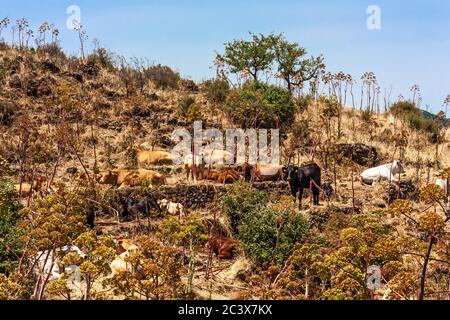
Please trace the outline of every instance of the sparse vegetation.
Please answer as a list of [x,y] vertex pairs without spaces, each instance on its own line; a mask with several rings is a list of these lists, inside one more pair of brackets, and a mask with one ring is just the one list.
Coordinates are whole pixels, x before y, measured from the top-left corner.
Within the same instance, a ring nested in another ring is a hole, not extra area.
[[[343,72],[327,73],[322,55],[307,58],[307,50],[277,34],[251,34],[249,40],[230,41],[215,61],[217,76],[202,83],[187,79],[168,66],[149,63],[147,59],[121,57],[96,43],[93,52],[89,49],[87,34],[80,24],[77,29],[80,45],[80,56],[67,55],[59,44],[59,29],[46,21],[35,31],[26,19],[12,20],[2,18],[0,26],[0,299],[207,299],[212,298],[281,299],[419,299],[448,299],[450,254],[448,195],[444,192],[450,165],[446,112],[433,116],[420,110],[421,92],[418,84],[411,88],[411,102],[401,98],[392,105],[387,89],[384,98],[375,73],[367,72],[357,78]],[[249,183],[243,181],[245,168],[237,166],[207,167],[203,178],[195,182],[186,179],[185,170],[191,163],[176,165],[168,153],[174,144],[170,135],[176,127],[190,130],[195,119],[222,132],[229,128],[280,128],[282,165],[318,162],[322,170],[321,205],[297,209],[286,181],[260,181],[253,171]],[[384,181],[375,187],[361,186],[358,174],[376,162],[388,163],[401,159],[407,170],[398,183]],[[368,285],[368,268],[375,265],[382,269],[381,286],[374,290]],[[3,38],[13,26],[14,38],[7,42]],[[74,270],[80,287],[73,288]],[[140,156],[151,155],[145,165]],[[442,180],[439,186],[432,180],[435,176]]]

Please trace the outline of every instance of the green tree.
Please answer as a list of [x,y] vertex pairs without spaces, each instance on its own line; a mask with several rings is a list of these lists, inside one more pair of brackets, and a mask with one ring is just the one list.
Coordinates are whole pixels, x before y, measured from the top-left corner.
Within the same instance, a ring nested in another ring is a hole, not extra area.
[[270,69],[275,57],[274,47],[280,37],[280,35],[271,34],[267,36],[260,34],[259,35],[250,33],[252,40],[235,40],[225,44],[225,51],[224,55],[218,55],[218,60],[222,61],[228,66],[231,73],[246,73],[250,74],[254,81],[258,81],[258,77],[260,72]]
[[281,37],[276,44],[275,49],[275,56],[278,66],[278,71],[279,75],[286,83],[288,89],[291,95],[295,87],[302,87],[304,83],[317,77],[321,70],[325,68],[323,56],[306,58],[307,52],[304,48],[300,47],[298,43],[292,43]]

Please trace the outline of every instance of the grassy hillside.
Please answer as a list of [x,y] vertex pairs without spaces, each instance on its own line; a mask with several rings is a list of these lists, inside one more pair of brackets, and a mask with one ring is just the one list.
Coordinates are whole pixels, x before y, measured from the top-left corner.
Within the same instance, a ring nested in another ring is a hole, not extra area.
[[[51,299],[83,298],[90,299],[180,299],[256,299],[386,299],[447,298],[450,256],[447,197],[433,185],[438,174],[450,167],[449,132],[434,116],[417,113],[414,105],[406,109],[400,100],[386,113],[346,106],[336,95],[298,95],[280,86],[251,80],[238,86],[221,77],[200,83],[183,78],[169,67],[149,64],[140,60],[115,57],[105,49],[98,49],[84,59],[67,56],[55,43],[36,49],[17,49],[3,44],[0,48],[0,235],[0,257],[6,261],[0,264],[0,299],[30,298]],[[100,184],[95,175],[109,169],[138,169],[134,147],[168,151],[175,145],[170,136],[177,127],[192,130],[194,120],[203,120],[204,126],[224,130],[237,127],[277,128],[281,130],[282,164],[316,161],[323,170],[321,205],[313,208],[305,198],[301,210],[293,203],[287,184],[282,182],[248,184],[241,181],[224,186],[218,181],[187,181],[182,166],[146,166],[166,175],[166,186],[153,186],[145,183],[139,187],[123,190]],[[89,256],[65,255],[66,263],[81,266],[82,294],[62,280],[35,279],[32,260],[41,252],[61,248],[68,245],[76,245]],[[185,205],[186,218],[154,211],[130,222],[118,223],[116,214],[121,209],[121,198],[128,195],[136,199],[164,192],[165,196]],[[388,163],[400,159],[407,167],[400,184],[382,183],[374,187],[360,185],[359,174],[373,165]],[[118,253],[124,238],[141,248],[126,259],[137,268],[111,276],[110,264]],[[206,244],[219,229],[221,236],[236,240],[236,254],[230,259],[219,259]],[[382,286],[372,293],[366,282],[367,268],[372,265],[382,267]],[[92,231],[84,226],[85,211],[92,206],[96,212],[96,228]],[[24,189],[39,177],[45,177],[45,186],[38,192],[27,194]],[[187,204],[193,195],[206,198],[200,206],[190,208]],[[425,286],[417,275],[424,271]]]

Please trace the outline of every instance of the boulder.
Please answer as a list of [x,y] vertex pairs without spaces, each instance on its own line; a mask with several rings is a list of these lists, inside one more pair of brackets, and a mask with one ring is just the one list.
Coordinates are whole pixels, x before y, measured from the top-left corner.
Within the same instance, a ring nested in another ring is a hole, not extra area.
[[377,150],[373,146],[372,148],[366,145],[362,144],[338,144],[336,146],[338,151],[343,157],[348,159],[359,165],[364,166],[369,166],[367,165],[374,166],[379,165],[379,161],[380,161]]
[[408,181],[400,181],[400,198],[399,195],[398,184],[392,183],[386,187],[386,194],[383,199],[388,203],[391,203],[398,199],[417,201],[419,198],[419,189],[412,183],[409,179]]
[[46,61],[41,62],[41,66],[43,70],[48,71],[52,73],[59,73],[61,69],[52,62],[48,60],[44,60]]

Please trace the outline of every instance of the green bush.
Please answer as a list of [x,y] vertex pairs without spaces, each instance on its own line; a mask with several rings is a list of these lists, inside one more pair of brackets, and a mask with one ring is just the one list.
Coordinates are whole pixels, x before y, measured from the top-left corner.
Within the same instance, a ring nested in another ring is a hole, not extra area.
[[19,219],[18,212],[22,206],[15,200],[15,192],[9,184],[1,180],[0,181],[0,273],[6,273],[11,272],[15,268],[21,254],[22,248],[22,244],[19,238],[21,234],[20,229],[16,227],[16,224]]
[[295,108],[294,103],[288,90],[274,85],[269,85],[256,82],[247,82],[242,88],[233,90],[229,93],[224,106],[224,110],[233,122],[243,128],[251,128],[255,127],[262,128],[278,128],[284,125],[290,125],[294,119]]
[[195,99],[189,96],[185,96],[187,97],[183,97],[179,103],[179,109],[182,115],[185,116],[186,116],[188,112],[190,107],[195,103]]
[[101,47],[96,49],[93,53],[88,56],[87,60],[88,64],[90,62],[98,65],[106,69],[111,71],[114,70],[114,56],[111,52],[104,48]]
[[[291,209],[285,208],[258,207],[246,214],[243,218],[238,230],[239,237],[245,249],[249,254],[254,262],[260,265],[274,261],[279,265],[283,265],[292,253],[296,243],[302,239],[306,232],[307,228],[307,222],[302,215]],[[277,242],[277,234],[278,236],[278,247],[275,255],[275,250]]]
[[416,107],[414,103],[410,101],[401,101],[396,103],[391,107],[390,111],[394,116],[399,117],[403,117],[408,123],[410,127],[419,131],[430,134],[432,136],[438,135],[441,125],[437,122],[430,118],[425,117],[423,111]]
[[159,64],[150,67],[145,70],[146,76],[149,80],[155,84],[158,88],[165,89],[178,89],[180,79],[180,75],[169,67]]
[[222,211],[230,220],[231,227],[234,234],[237,235],[238,227],[243,217],[247,215],[249,212],[254,210],[259,207],[266,205],[268,200],[265,193],[258,191],[249,191],[249,186],[245,183],[240,182],[231,186],[227,193],[221,198],[221,207]]
[[223,80],[219,79],[215,79],[211,80],[204,81],[204,85],[203,90],[205,91],[206,95],[208,101],[215,104],[220,104],[224,103],[230,90],[230,87],[228,81]]

